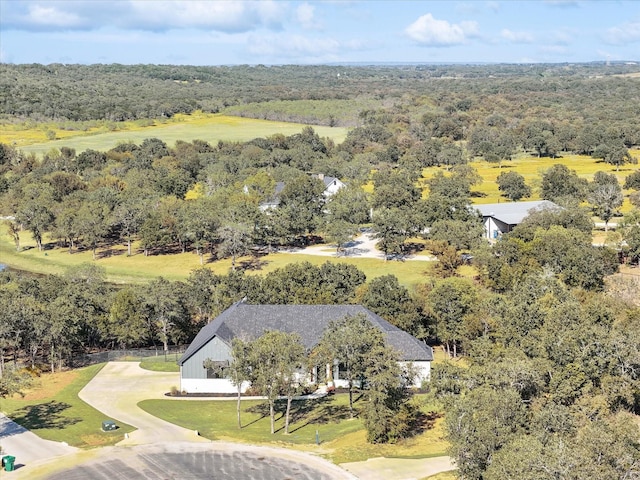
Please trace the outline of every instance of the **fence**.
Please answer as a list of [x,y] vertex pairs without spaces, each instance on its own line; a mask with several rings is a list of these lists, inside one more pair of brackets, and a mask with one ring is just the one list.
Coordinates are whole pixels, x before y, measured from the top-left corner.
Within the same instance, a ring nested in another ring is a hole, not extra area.
[[141,349],[113,350],[88,354],[84,354],[74,355],[67,364],[74,368],[112,361],[141,361],[146,358],[155,357],[159,358],[164,357],[164,361],[169,362],[177,362],[186,349],[183,345],[176,347],[170,347],[168,351],[160,349]]

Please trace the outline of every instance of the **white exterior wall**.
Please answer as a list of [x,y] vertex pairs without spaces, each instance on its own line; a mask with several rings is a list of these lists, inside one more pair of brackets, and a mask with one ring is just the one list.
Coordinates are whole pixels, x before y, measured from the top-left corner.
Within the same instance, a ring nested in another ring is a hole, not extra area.
[[412,387],[417,388],[421,388],[423,383],[430,380],[430,366],[431,362],[427,361],[416,361],[412,362],[399,362],[400,366],[404,368],[405,367],[412,366],[413,370],[416,372],[416,376],[412,385]]
[[330,183],[325,189],[324,193],[325,197],[329,197],[335,194],[340,189],[346,185],[343,182],[338,179],[336,179],[336,180]]
[[[181,381],[181,391],[189,393],[237,393],[237,387],[231,383],[228,379],[183,379]],[[242,384],[241,392],[244,393],[250,385],[249,381]]]

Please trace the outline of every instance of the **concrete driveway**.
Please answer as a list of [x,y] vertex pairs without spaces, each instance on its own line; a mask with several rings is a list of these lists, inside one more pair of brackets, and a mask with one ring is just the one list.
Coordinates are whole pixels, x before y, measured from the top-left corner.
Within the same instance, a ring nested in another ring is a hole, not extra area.
[[0,425],[3,446],[8,453],[14,453],[20,465],[27,465],[7,475],[10,479],[49,480],[96,480],[118,478],[130,480],[184,479],[265,480],[277,479],[326,480],[404,480],[421,478],[455,468],[448,457],[409,460],[380,458],[337,466],[315,455],[288,449],[215,442],[199,437],[195,432],[164,421],[145,412],[136,405],[144,399],[165,398],[164,394],[179,383],[179,373],[148,372],[132,362],[110,362],[79,392],[80,398],[112,419],[135,426],[137,430],[130,434],[115,446],[83,451],[54,442],[43,440],[5,418]]
[[0,413],[0,444],[3,449],[3,455],[11,455],[16,457],[16,468],[20,468],[23,465],[41,461],[49,460],[56,457],[76,453],[79,449],[67,445],[63,443],[46,440],[39,437],[33,433],[12,421],[4,415]]
[[179,373],[153,372],[140,368],[138,363],[130,362],[110,362],[78,393],[81,399],[114,420],[123,422],[134,426],[138,429],[130,434],[128,439],[124,439],[117,445],[128,445],[147,444],[167,441],[184,442],[210,442],[208,440],[198,436],[195,432],[164,421],[145,412],[137,404],[141,401],[147,399],[158,399],[167,398],[163,395],[170,390],[172,386],[179,386]]
[[[107,447],[84,451],[76,449],[61,452],[59,457],[28,457],[31,444],[25,443],[14,451],[17,459],[24,458],[24,466],[9,474],[11,479],[48,480],[96,480],[118,478],[129,480],[164,479],[200,479],[223,478],[227,480],[268,480],[278,478],[293,478],[305,480],[352,480],[357,477],[318,456],[292,450],[209,441],[192,431],[164,421],[145,412],[136,405],[144,399],[162,398],[174,386],[179,385],[179,374],[147,371],[132,362],[109,362],[79,393],[80,398],[112,419],[135,426],[137,430],[131,433],[114,447]],[[42,442],[36,435],[27,433]]]

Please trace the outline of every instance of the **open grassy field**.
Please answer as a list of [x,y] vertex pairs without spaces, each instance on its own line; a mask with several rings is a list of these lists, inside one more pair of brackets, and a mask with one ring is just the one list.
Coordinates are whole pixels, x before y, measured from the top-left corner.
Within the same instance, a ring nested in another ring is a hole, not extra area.
[[[191,141],[197,139],[203,140],[215,145],[219,140],[228,141],[246,141],[259,137],[265,137],[278,133],[292,135],[300,132],[307,125],[236,117],[213,114],[195,113],[191,115],[177,115],[173,118],[161,123],[154,121],[154,125],[143,126],[138,122],[124,122],[118,125],[118,131],[109,131],[108,126],[97,126],[86,131],[80,130],[65,130],[57,128],[55,124],[45,124],[27,128],[23,125],[13,125],[7,124],[0,126],[0,142],[15,145],[25,152],[41,155],[53,148],[72,147],[79,153],[87,149],[105,151],[114,147],[119,143],[130,141],[139,144],[146,138],[159,138],[172,147],[177,140]],[[347,132],[347,128],[320,126],[312,126],[321,137],[328,137],[339,143],[343,141]],[[56,139],[48,141],[46,135],[47,131],[55,132]]]
[[132,426],[120,423],[117,431],[105,432],[101,430],[101,422],[106,419],[105,415],[91,407],[78,398],[78,393],[100,370],[104,364],[77,369],[53,374],[45,373],[35,379],[33,387],[25,392],[25,396],[14,395],[12,398],[2,399],[1,409],[13,420],[43,438],[54,441],[66,442],[70,445],[83,448],[112,445],[122,440],[123,434],[135,430]]
[[[367,443],[365,431],[360,418],[350,419],[348,408],[348,395],[340,394],[319,399],[294,402],[292,406],[292,418],[289,435],[283,434],[284,422],[283,412],[284,402],[278,406],[276,417],[276,434],[270,435],[268,407],[264,401],[247,400],[242,402],[242,420],[243,428],[239,430],[236,423],[236,401],[145,400],[139,404],[141,408],[155,416],[192,430],[198,430],[205,438],[256,444],[273,444],[317,452],[336,463],[359,461],[374,457],[423,458],[445,455],[448,444],[443,440],[442,421],[439,414],[434,412],[432,407],[424,403],[422,396],[415,396],[424,414],[422,432],[411,438],[393,445],[375,445]],[[316,430],[321,443],[316,445]]]
[[[185,280],[193,269],[200,267],[199,257],[193,252],[181,254],[153,255],[146,257],[141,253],[136,253],[129,257],[126,254],[126,246],[122,245],[107,250],[99,248],[96,264],[105,268],[108,280],[114,283],[143,283],[161,276],[170,280]],[[352,264],[364,272],[368,280],[387,274],[395,274],[404,285],[409,286],[424,282],[432,267],[432,263],[423,261],[385,261],[373,258],[341,258],[284,253],[274,253],[260,258],[243,257],[238,260],[239,265],[245,262],[251,268],[246,271],[251,275],[261,275],[282,267],[290,263],[306,261],[319,266],[327,261]],[[15,269],[48,274],[63,274],[68,267],[94,262],[90,251],[75,252],[69,255],[67,248],[54,247],[54,243],[49,243],[47,249],[42,252],[38,251],[28,232],[23,232],[21,239],[22,251],[17,252],[4,227],[0,226],[0,263],[4,263]],[[217,274],[225,274],[231,269],[231,259],[226,259],[205,264]]]
[[[623,185],[626,177],[631,173],[639,168],[639,164],[622,166],[618,172],[614,166],[588,156],[580,155],[568,155],[558,158],[540,158],[526,154],[520,154],[513,161],[504,162],[500,165],[483,161],[476,161],[469,163],[482,178],[482,183],[471,188],[474,195],[473,202],[477,204],[497,203],[507,201],[500,193],[496,179],[503,172],[514,171],[524,176],[527,184],[532,187],[533,194],[530,200],[540,200],[540,193],[542,174],[554,164],[562,164],[575,171],[579,177],[592,181],[594,173],[600,171],[615,174],[620,184]],[[423,176],[430,179],[439,169],[434,167],[423,170]],[[621,211],[626,213],[632,207],[626,196]],[[629,151],[633,157],[640,161],[640,149]],[[630,191],[623,192],[628,195]]]

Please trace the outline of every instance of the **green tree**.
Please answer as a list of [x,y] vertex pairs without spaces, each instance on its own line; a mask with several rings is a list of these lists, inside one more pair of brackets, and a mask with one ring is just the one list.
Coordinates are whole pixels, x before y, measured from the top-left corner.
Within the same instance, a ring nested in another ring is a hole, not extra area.
[[169,342],[172,336],[177,336],[175,331],[188,317],[188,313],[177,290],[178,285],[161,277],[147,284],[144,293],[144,300],[145,314],[148,321],[154,324],[158,330],[158,336],[163,345],[163,350],[167,353]]
[[31,231],[33,237],[36,242],[39,251],[42,251],[43,247],[42,239],[44,234],[54,222],[54,216],[51,207],[53,203],[53,189],[49,186],[30,184],[23,189],[23,198],[15,215],[16,221],[23,225],[27,230]]
[[416,413],[415,407],[409,402],[410,398],[407,388],[413,382],[414,374],[411,368],[404,369],[399,366],[397,352],[379,341],[374,344],[366,358],[367,364],[365,371],[365,376],[367,384],[367,401],[362,410],[363,422],[367,431],[367,441],[371,443],[393,443],[408,436],[414,425]]
[[608,231],[608,224],[610,219],[614,216],[616,209],[622,205],[623,199],[622,190],[618,183],[617,178],[613,175],[609,175],[603,172],[596,172],[593,183],[589,185],[588,201],[592,204],[595,214],[605,222],[605,231]]
[[355,382],[363,383],[365,376],[365,371],[368,364],[368,357],[375,346],[384,342],[381,331],[372,325],[363,313],[353,316],[347,316],[336,321],[331,321],[325,330],[317,348],[317,356],[321,362],[332,365],[337,361],[340,369],[340,378],[347,381],[349,396],[349,410],[352,418],[354,417],[353,398],[353,389]]
[[373,219],[373,227],[374,233],[373,237],[379,240],[376,246],[385,254],[385,262],[391,255],[401,255],[404,251],[404,242],[409,236],[413,226],[410,212],[408,210],[395,207],[390,209],[384,208],[378,209],[375,213]]
[[622,237],[626,244],[625,252],[631,262],[637,262],[638,267],[640,267],[640,209],[636,208],[624,216],[624,217],[621,227]]
[[578,177],[575,171],[571,171],[565,166],[561,164],[555,164],[542,175],[541,198],[548,200],[555,201],[564,197],[568,197],[580,201],[584,200],[587,192],[587,181]]
[[121,348],[125,348],[136,345],[141,345],[145,340],[149,340],[149,331],[148,324],[145,318],[143,306],[144,300],[136,288],[128,286],[118,291],[115,295],[110,306],[107,327],[103,333],[105,340],[111,339],[115,343]]
[[298,386],[297,374],[301,369],[305,352],[299,335],[276,331],[268,331],[251,343],[250,352],[250,361],[252,376],[252,384],[262,395],[266,397],[269,405],[271,434],[275,434],[275,402],[283,390],[287,397],[287,409],[285,419],[285,433],[288,433],[289,415],[292,397]]
[[391,274],[372,279],[359,294],[359,302],[394,325],[421,338],[425,336],[425,331],[418,305],[411,295],[408,289],[399,283],[398,278]]
[[4,224],[6,225],[8,234],[13,241],[16,248],[16,251],[20,252],[20,233],[21,229],[19,224],[17,222],[9,220],[5,220]]
[[22,394],[23,391],[31,386],[33,382],[31,375],[27,372],[21,371],[13,367],[0,371],[0,398],[5,398],[10,397],[15,394]]
[[607,144],[601,144],[596,147],[592,154],[592,157],[602,159],[608,163],[616,166],[616,171],[619,171],[620,166],[626,163],[636,164],[637,160],[632,156],[624,145],[617,142],[611,145]]
[[251,381],[252,377],[251,362],[250,353],[251,355],[251,344],[235,337],[232,342],[232,354],[233,360],[229,367],[229,377],[232,384],[236,386],[237,390],[237,418],[238,428],[242,429],[241,418],[241,398],[242,388],[245,383]]
[[92,259],[96,260],[96,251],[98,246],[107,236],[111,219],[110,214],[110,210],[108,206],[94,201],[86,201],[80,208],[75,219],[76,230],[84,242],[88,244],[92,251]]
[[447,411],[445,418],[447,437],[451,444],[450,453],[457,465],[460,475],[469,480],[481,480],[496,453],[524,429],[527,423],[527,415],[521,399],[517,392],[509,389],[496,390],[490,387],[483,386],[473,390],[466,395],[457,398],[452,408]]
[[472,283],[465,279],[451,277],[438,281],[428,295],[428,304],[436,324],[438,338],[445,342],[448,354],[456,358],[458,345],[464,339],[463,326],[464,317],[471,313],[477,301],[477,293]]
[[624,188],[629,189],[640,190],[640,170],[636,170],[630,174],[625,178]]
[[340,219],[330,219],[327,222],[324,231],[327,242],[336,244],[336,255],[339,255],[343,246],[354,239],[359,232],[358,226]]
[[524,177],[520,174],[511,170],[510,172],[502,172],[497,178],[498,187],[505,197],[513,201],[518,201],[531,195],[531,188],[527,185],[526,185]]

